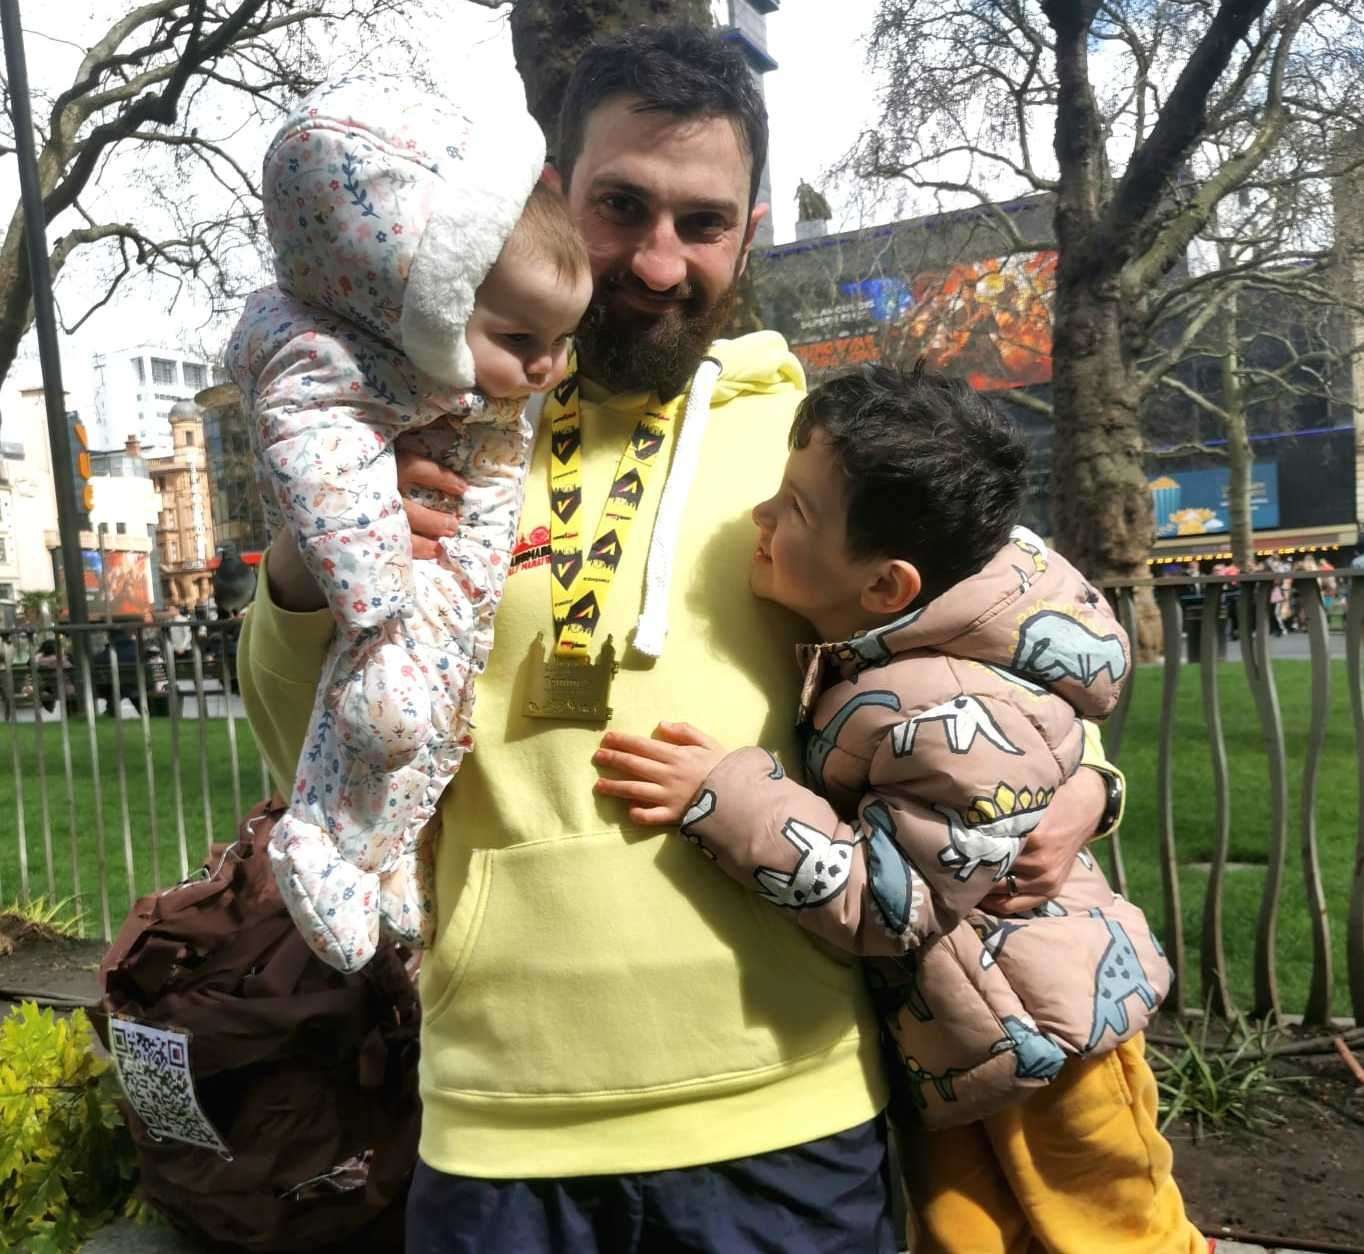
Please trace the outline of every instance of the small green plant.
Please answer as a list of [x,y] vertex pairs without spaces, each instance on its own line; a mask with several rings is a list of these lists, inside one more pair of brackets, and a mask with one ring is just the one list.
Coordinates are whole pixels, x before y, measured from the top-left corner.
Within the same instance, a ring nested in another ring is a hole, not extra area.
[[19,924],[27,924],[35,931],[47,936],[74,938],[81,934],[82,922],[82,913],[76,898],[68,897],[53,902],[43,895],[24,901],[16,901],[0,907],[0,917],[7,918]]
[[92,1052],[89,1023],[82,1011],[65,1018],[25,1002],[0,1024],[0,1248],[59,1254],[75,1250],[92,1231],[118,1214],[128,1201],[137,1172],[133,1145],[114,1101],[114,1085],[109,1064]]
[[1235,1126],[1261,1133],[1285,1121],[1285,1117],[1265,1099],[1288,1096],[1307,1077],[1278,1075],[1274,1072],[1270,1047],[1281,1030],[1269,1020],[1252,1029],[1243,1016],[1237,1016],[1230,1026],[1225,1040],[1210,1048],[1208,1038],[1212,1015],[1205,1014],[1196,1037],[1182,1021],[1178,1027],[1184,1046],[1174,1056],[1150,1044],[1147,1050],[1156,1071],[1162,1117],[1160,1129],[1163,1133],[1175,1119],[1183,1115],[1193,1122],[1196,1139],[1202,1137],[1207,1127]]

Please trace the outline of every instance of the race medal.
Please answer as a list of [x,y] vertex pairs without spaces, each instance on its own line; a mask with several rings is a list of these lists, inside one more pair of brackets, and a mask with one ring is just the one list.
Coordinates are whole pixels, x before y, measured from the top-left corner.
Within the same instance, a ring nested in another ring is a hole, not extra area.
[[581,658],[543,657],[543,636],[537,636],[531,651],[524,712],[527,717],[600,723],[607,723],[612,715],[609,700],[611,682],[618,670],[612,638],[608,636],[595,662]]
[[618,669],[610,636],[592,662],[591,645],[652,468],[663,459],[684,396],[675,397],[667,406],[648,409],[640,418],[623,447],[597,527],[587,544],[579,526],[582,501],[582,449],[580,399],[576,373],[569,374],[547,399],[542,418],[551,428],[548,464],[551,517],[550,592],[555,633],[548,658],[543,635],[536,637],[527,660],[526,717],[604,723],[610,720],[609,694],[612,680]]

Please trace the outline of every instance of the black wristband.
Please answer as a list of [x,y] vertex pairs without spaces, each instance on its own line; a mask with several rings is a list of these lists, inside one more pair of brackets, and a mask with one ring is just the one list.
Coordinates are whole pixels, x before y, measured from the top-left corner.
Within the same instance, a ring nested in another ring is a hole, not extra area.
[[1117,826],[1123,814],[1124,780],[1120,773],[1095,767],[1104,783],[1105,793],[1105,804],[1097,831],[1098,836],[1107,836]]

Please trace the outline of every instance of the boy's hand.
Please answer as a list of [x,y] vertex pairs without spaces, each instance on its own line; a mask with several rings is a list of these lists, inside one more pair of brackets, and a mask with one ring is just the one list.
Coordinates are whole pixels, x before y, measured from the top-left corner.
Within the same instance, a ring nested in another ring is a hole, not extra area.
[[671,825],[678,822],[708,774],[726,754],[726,750],[705,734],[686,723],[659,723],[652,739],[618,732],[607,732],[592,760],[597,767],[611,770],[618,778],[599,777],[594,788],[600,794],[618,798],[630,803],[628,813],[631,821],[646,825]]

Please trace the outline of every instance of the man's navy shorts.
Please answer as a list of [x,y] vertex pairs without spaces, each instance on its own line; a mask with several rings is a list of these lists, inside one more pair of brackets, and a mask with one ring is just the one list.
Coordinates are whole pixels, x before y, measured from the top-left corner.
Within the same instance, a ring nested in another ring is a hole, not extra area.
[[892,1226],[886,1132],[881,1118],[841,1133],[784,1150],[702,1166],[629,1175],[537,1180],[490,1180],[442,1174],[419,1162],[408,1200],[406,1254],[689,1254],[892,1254],[901,1247]]

